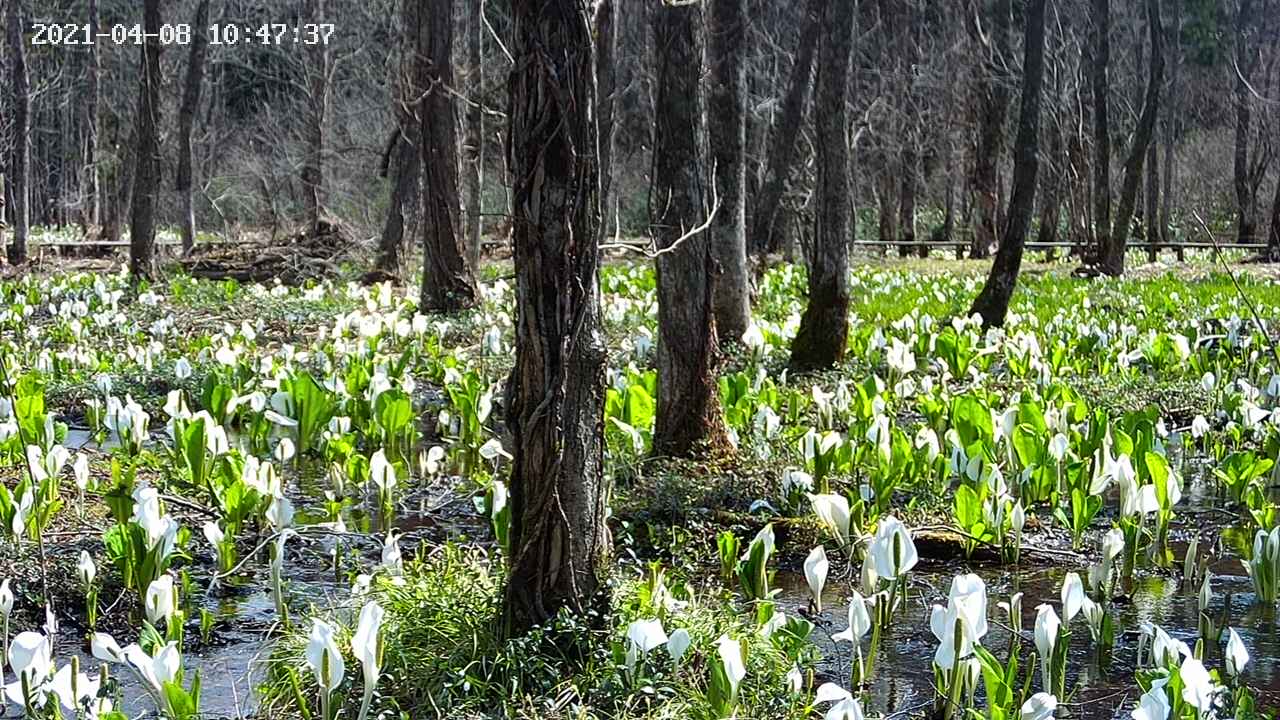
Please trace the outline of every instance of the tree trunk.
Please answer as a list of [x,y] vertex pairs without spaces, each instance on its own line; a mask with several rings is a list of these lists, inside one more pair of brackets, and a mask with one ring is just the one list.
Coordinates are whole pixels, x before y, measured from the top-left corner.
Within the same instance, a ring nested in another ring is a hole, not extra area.
[[[1162,138],[1164,143],[1163,186],[1159,231],[1161,243],[1167,247],[1173,243],[1174,239],[1171,225],[1174,188],[1175,147],[1176,135],[1180,131],[1179,112],[1179,68],[1182,62],[1181,41],[1181,16],[1179,3],[1173,2],[1170,7],[1173,13],[1168,33],[1169,46],[1173,51],[1171,60],[1169,88],[1166,98]],[[1182,243],[1178,242],[1175,249],[1178,262],[1185,260]]]
[[1253,64],[1248,45],[1248,38],[1252,20],[1252,0],[1240,0],[1235,22],[1235,43],[1234,62],[1231,69],[1234,80],[1234,105],[1235,115],[1233,176],[1237,207],[1236,231],[1238,244],[1250,244],[1256,242],[1256,198],[1255,185],[1250,181],[1249,158],[1249,136],[1251,121],[1251,100],[1249,94],[1249,83]]
[[1006,228],[986,283],[969,313],[978,313],[987,327],[1003,325],[1016,283],[1033,209],[1038,169],[1038,146],[1041,93],[1043,82],[1045,34],[1044,22],[1045,0],[1028,0],[1025,11],[1024,71],[1020,117],[1016,142],[1013,185]]
[[[1005,117],[1010,98],[1006,68],[1010,54],[1010,32],[1011,0],[994,0],[988,3],[987,16],[991,25],[991,46],[979,80],[979,101],[981,105],[972,189],[975,195],[975,220],[974,235],[970,256],[974,258],[988,258],[990,247],[1001,239],[997,235],[999,210],[998,161],[1002,154]],[[974,27],[971,31],[981,38],[981,28]],[[976,24],[976,17],[970,21]]]
[[[179,114],[179,161],[176,186],[181,205],[181,236],[183,253],[190,253],[195,243],[195,222],[192,192],[192,157],[191,138],[195,113],[198,109],[203,81],[204,66],[208,37],[207,32],[193,32],[190,52]],[[200,0],[197,7],[194,28],[200,29],[208,27],[209,0]]]
[[606,521],[607,484],[603,468],[603,421],[605,350],[601,325],[598,264],[601,215],[599,203],[598,132],[594,115],[594,78],[592,34],[585,0],[515,0],[512,4],[511,50],[514,56],[509,87],[509,160],[513,182],[513,237],[517,292],[516,357],[509,384],[507,424],[512,436],[510,570],[504,597],[504,629],[510,638],[552,620],[565,607],[580,615],[608,601],[604,583],[609,545]]
[[778,239],[775,235],[777,217],[785,187],[794,163],[796,141],[799,136],[805,105],[810,91],[814,57],[826,0],[809,0],[806,17],[777,122],[771,132],[768,157],[764,176],[752,215],[750,238],[751,253],[762,254],[778,251]]
[[808,301],[792,346],[790,368],[799,371],[811,371],[833,367],[843,359],[847,344],[850,295],[848,272],[848,252],[852,223],[851,191],[849,179],[848,113],[847,102],[856,2],[835,2],[824,5],[815,100],[815,127],[816,145],[823,150],[817,153],[817,171],[813,260],[808,273]]
[[468,0],[469,11],[466,25],[467,35],[467,78],[466,129],[462,153],[463,180],[466,209],[466,246],[468,263],[473,270],[479,267],[482,244],[482,195],[484,174],[483,170],[485,143],[483,96],[483,71],[482,52],[484,0]]
[[1274,262],[1280,259],[1280,178],[1276,183],[1274,197],[1271,210],[1270,223],[1266,254],[1269,261]]
[[25,48],[24,20],[19,0],[9,0],[6,22],[11,65],[10,70],[14,112],[12,133],[13,143],[8,184],[13,200],[13,210],[11,217],[13,236],[8,251],[8,262],[13,265],[26,263],[28,254],[27,246],[30,218],[29,202],[31,191],[30,154],[30,126],[31,98]]
[[1152,263],[1158,261],[1159,251],[1159,233],[1158,229],[1159,215],[1159,197],[1160,193],[1158,160],[1159,150],[1159,143],[1154,138],[1148,145],[1145,173],[1146,179],[1143,199],[1145,208],[1143,224],[1146,236],[1148,261]]
[[596,44],[596,70],[598,118],[600,153],[599,173],[601,180],[600,202],[605,220],[611,217],[610,208],[614,206],[613,200],[614,158],[618,144],[618,134],[614,118],[618,107],[618,71],[615,61],[618,45],[618,9],[613,0],[597,0],[594,12],[594,21]]
[[[320,228],[324,179],[323,173],[324,131],[328,105],[329,79],[329,55],[325,44],[319,42],[305,50],[309,56],[306,61],[307,108],[304,124],[304,154],[300,177],[303,188],[304,204],[304,221],[308,233],[317,234]],[[325,22],[325,0],[307,0],[305,15],[314,23]]]
[[1093,108],[1094,152],[1093,164],[1094,244],[1098,251],[1102,264],[1106,263],[1105,256],[1112,244],[1109,240],[1111,216],[1110,164],[1111,160],[1109,119],[1108,115],[1109,99],[1110,15],[1110,0],[1093,0],[1093,49],[1091,77]]
[[1062,189],[1065,181],[1063,167],[1063,146],[1061,129],[1052,121],[1048,130],[1050,164],[1044,169],[1048,172],[1038,174],[1042,177],[1040,199],[1040,218],[1036,243],[1045,246],[1046,258],[1051,263],[1056,256],[1056,245],[1059,241],[1062,201]]
[[901,181],[899,201],[899,224],[902,243],[899,247],[899,255],[905,257],[915,250],[922,250],[921,257],[927,257],[927,246],[915,247],[916,237],[916,199],[918,179],[917,154],[912,144],[914,140],[909,133],[901,152]]
[[[86,97],[83,104],[85,135],[84,159],[86,224],[96,226],[102,222],[100,173],[97,166],[98,158],[100,75],[101,61],[97,43],[92,43],[85,48],[88,54],[86,73]],[[88,0],[86,20],[90,26],[90,33],[96,38],[99,31],[99,21],[98,0]]]
[[152,280],[155,275],[155,213],[161,181],[161,163],[158,132],[162,79],[160,73],[160,0],[144,0],[144,31],[147,37],[141,47],[141,59],[139,73],[139,95],[136,126],[136,162],[133,183],[130,219],[130,271],[134,280]]
[[[458,187],[457,122],[449,90],[455,86],[452,62],[453,14],[454,0],[438,0],[429,7],[414,13],[417,31],[416,83],[413,97],[422,97],[417,109],[423,185],[421,228],[423,239],[424,264],[419,307],[422,312],[454,312],[474,306],[476,300],[475,282],[461,243],[461,227],[459,222]],[[415,4],[415,0],[404,0],[407,6]]]
[[1151,141],[1159,104],[1159,95],[1163,77],[1162,31],[1158,0],[1146,0],[1147,15],[1150,34],[1150,54],[1149,75],[1143,107],[1130,151],[1125,163],[1121,192],[1109,243],[1106,247],[1101,270],[1110,276],[1117,277],[1123,273],[1125,254],[1139,186],[1148,145]]
[[649,213],[651,230],[661,254],[656,259],[659,333],[657,358],[658,392],[653,448],[657,455],[687,457],[703,451],[727,448],[728,443],[720,406],[716,369],[719,363],[719,346],[712,305],[714,261],[707,232],[695,232],[708,218],[706,183],[704,113],[700,89],[703,23],[700,3],[682,3],[653,9],[656,68],[655,125]]
[[746,172],[745,153],[746,133],[745,114],[746,94],[744,58],[746,42],[746,15],[745,0],[709,0],[710,15],[708,24],[710,76],[708,118],[715,187],[720,202],[710,229],[712,254],[715,270],[713,278],[713,308],[718,334],[729,341],[739,341],[750,322],[750,303],[746,254],[746,219],[745,214]]
[[417,120],[408,112],[398,108],[399,127],[395,130],[387,160],[384,177],[389,177],[391,189],[387,215],[379,238],[378,255],[375,264],[376,269],[397,278],[404,269],[405,239],[405,214],[412,201],[418,198],[419,148]]

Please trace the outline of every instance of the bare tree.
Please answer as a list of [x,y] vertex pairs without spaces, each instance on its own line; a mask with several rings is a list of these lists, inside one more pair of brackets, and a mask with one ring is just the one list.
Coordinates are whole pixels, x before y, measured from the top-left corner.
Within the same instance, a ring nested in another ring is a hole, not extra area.
[[1163,76],[1162,28],[1160,18],[1159,0],[1145,0],[1150,39],[1149,75],[1141,114],[1124,167],[1121,192],[1108,245],[1104,246],[1101,270],[1110,276],[1118,276],[1123,273],[1125,254],[1135,209],[1136,199],[1148,146],[1151,142],[1159,106],[1159,99]]
[[[423,186],[421,227],[424,259],[420,306],[423,311],[452,312],[471,307],[476,302],[476,289],[472,271],[463,250],[458,199],[457,121],[450,92],[454,85],[452,54],[454,0],[435,0],[429,11],[413,13],[416,24],[416,80],[413,97],[421,97],[417,109]],[[404,0],[407,6],[417,0]]]
[[763,181],[753,211],[750,241],[751,252],[761,254],[777,251],[776,221],[786,183],[791,173],[806,102],[810,92],[814,58],[826,0],[809,0],[803,26],[777,121],[770,133],[770,144]]
[[1029,0],[1025,9],[1024,55],[1021,108],[1014,154],[1015,158],[1013,185],[1007,224],[986,283],[969,312],[980,314],[986,327],[1003,325],[1016,283],[1033,210],[1039,162],[1038,155],[1040,110],[1044,68],[1045,24],[1045,0]]
[[[308,51],[309,57],[304,67],[306,83],[306,110],[304,120],[304,154],[300,177],[304,196],[304,221],[308,232],[314,234],[319,233],[323,203],[324,179],[325,127],[329,104],[330,70],[330,54],[326,43],[317,43],[310,46]],[[326,23],[325,0],[306,0],[305,16],[313,23]]]
[[1094,243],[1102,262],[1111,245],[1111,192],[1110,169],[1111,158],[1109,113],[1110,13],[1110,0],[1092,0],[1093,42],[1091,64],[1091,88],[1093,104],[1093,209]]
[[484,0],[467,0],[466,37],[466,85],[468,89],[465,100],[466,129],[462,149],[462,170],[466,219],[465,225],[467,260],[472,269],[478,268],[481,254],[483,172],[485,149],[484,107],[482,103],[482,92],[484,77],[482,55]]
[[746,0],[709,0],[710,11],[708,20],[710,76],[708,103],[708,119],[714,180],[721,203],[710,228],[712,254],[717,267],[713,279],[713,308],[718,334],[734,342],[743,336],[750,322],[750,301],[746,254],[746,170],[745,155],[746,133],[745,111],[746,97],[744,56],[746,37]]
[[394,74],[392,107],[396,124],[384,150],[379,170],[380,176],[390,179],[390,192],[387,212],[380,234],[375,269],[390,276],[398,278],[403,269],[406,206],[418,197],[420,153],[419,132],[419,121],[414,111],[418,104],[415,95],[413,76],[417,68],[416,42],[421,4],[416,2],[403,2],[398,37],[400,50],[398,65]]
[[1011,0],[988,0],[985,15],[991,27],[989,39],[979,24],[981,15],[976,12],[970,12],[971,32],[979,41],[990,45],[985,51],[987,59],[979,76],[979,99],[980,105],[977,149],[975,154],[971,187],[974,194],[975,224],[970,257],[987,258],[991,246],[1000,240],[997,236],[999,208],[998,158],[1002,155],[1005,116],[1010,99],[1010,92],[1007,80],[1010,45]]
[[656,260],[659,336],[657,353],[658,391],[653,447],[658,455],[690,456],[705,448],[722,449],[729,445],[720,406],[716,370],[719,358],[718,336],[712,307],[713,259],[705,228],[711,210],[708,206],[704,113],[701,89],[703,19],[701,1],[673,4],[663,3],[653,14],[656,67],[655,123],[649,211],[651,232],[661,253]]
[[208,26],[209,0],[200,0],[193,27],[199,30],[193,33],[178,119],[179,125],[179,159],[176,186],[182,208],[181,219],[181,237],[183,252],[188,254],[195,247],[195,216],[192,192],[192,155],[191,138],[195,115],[199,105],[203,80],[205,59],[209,34],[203,29]]
[[507,422],[512,436],[510,570],[504,598],[505,632],[514,636],[549,620],[565,607],[582,615],[597,602],[607,602],[604,585],[609,545],[606,522],[607,483],[603,468],[603,422],[605,349],[600,325],[599,242],[601,226],[600,175],[596,157],[600,141],[593,108],[595,100],[592,33],[586,0],[513,0],[511,51],[515,60],[510,77],[509,160],[513,183],[513,236],[517,286],[516,359],[509,383]]
[[1251,119],[1251,100],[1249,87],[1254,68],[1257,64],[1256,55],[1250,48],[1250,35],[1253,28],[1253,0],[1240,0],[1234,20],[1234,62],[1230,65],[1234,79],[1234,107],[1235,115],[1233,180],[1236,198],[1236,225],[1237,243],[1256,243],[1257,221],[1257,183],[1252,176],[1249,157],[1249,142]]
[[[100,173],[98,168],[99,116],[101,60],[97,43],[92,43],[87,47],[86,76],[86,96],[82,104],[83,122],[85,131],[83,172],[84,183],[85,225],[98,225],[101,221],[101,200]],[[89,25],[91,34],[96,38],[100,27],[98,0],[88,0],[86,21]]]
[[807,371],[832,367],[843,358],[847,344],[850,295],[848,272],[848,245],[851,239],[852,213],[849,167],[848,118],[848,81],[850,70],[855,7],[855,2],[836,2],[824,4],[819,53],[814,114],[817,145],[823,150],[817,154],[817,173],[814,244],[808,276],[808,301],[792,346],[790,365],[794,370]]
[[130,218],[130,272],[134,280],[152,280],[155,275],[155,213],[161,184],[161,161],[158,126],[160,121],[160,93],[162,82],[160,60],[160,0],[145,0],[143,25],[146,36],[141,46],[139,73],[139,91],[136,120],[136,152]]
[[30,214],[29,203],[31,188],[30,163],[30,131],[31,97],[25,49],[24,26],[20,0],[9,0],[6,21],[11,66],[10,71],[14,110],[9,185],[14,207],[12,214],[13,237],[8,250],[8,260],[10,264],[17,265],[27,262]]

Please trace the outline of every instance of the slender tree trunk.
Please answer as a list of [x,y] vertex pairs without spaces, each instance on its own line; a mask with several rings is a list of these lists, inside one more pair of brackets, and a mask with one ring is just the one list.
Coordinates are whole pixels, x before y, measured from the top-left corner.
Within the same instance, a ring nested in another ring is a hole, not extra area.
[[1125,254],[1139,186],[1148,145],[1151,141],[1159,105],[1159,95],[1163,79],[1162,29],[1160,19],[1159,0],[1146,0],[1147,15],[1150,32],[1150,53],[1149,76],[1143,106],[1130,151],[1125,163],[1121,192],[1109,243],[1106,249],[1101,270],[1107,274],[1117,278],[1123,273]]
[[824,7],[815,100],[815,133],[817,146],[823,150],[817,153],[817,173],[813,262],[808,271],[808,299],[792,348],[790,365],[793,370],[809,371],[833,367],[843,359],[847,345],[850,292],[848,274],[848,250],[852,226],[851,188],[849,179],[848,112],[848,81],[851,64],[855,2],[834,2]]
[[1046,259],[1052,262],[1056,256],[1056,245],[1059,241],[1062,201],[1062,189],[1064,184],[1063,157],[1063,146],[1061,130],[1055,122],[1051,122],[1047,132],[1049,139],[1049,150],[1048,155],[1051,160],[1044,173],[1038,173],[1042,177],[1040,199],[1040,218],[1036,242],[1045,247]]
[[[475,282],[462,245],[458,198],[457,122],[449,89],[455,87],[452,60],[453,16],[454,0],[438,0],[428,10],[416,13],[417,33],[417,70],[414,97],[422,97],[417,109],[423,185],[421,228],[423,239],[424,264],[419,308],[425,312],[455,312],[473,306],[476,300]],[[412,5],[416,0],[403,0]]]
[[894,176],[890,168],[884,167],[877,175],[875,197],[877,205],[877,237],[882,246],[882,252],[886,252],[898,238],[897,233],[896,214],[897,200],[895,192]]
[[20,0],[9,0],[7,12],[7,35],[10,54],[11,87],[13,100],[13,143],[8,184],[13,200],[13,210],[11,217],[13,236],[8,251],[8,262],[14,266],[27,262],[30,214],[29,203],[31,192],[30,155],[30,127],[31,97],[26,59],[24,31],[24,20]]
[[[1174,239],[1172,228],[1172,213],[1174,190],[1174,170],[1177,133],[1180,133],[1179,68],[1182,63],[1181,36],[1182,25],[1180,3],[1174,2],[1169,5],[1173,14],[1168,31],[1168,46],[1172,51],[1171,55],[1169,88],[1166,97],[1162,138],[1164,143],[1163,190],[1159,228],[1161,243],[1167,247],[1173,243]],[[1183,244],[1179,241],[1175,248],[1177,258],[1179,262],[1184,260]]]
[[597,98],[600,153],[599,169],[601,180],[600,204],[603,210],[602,216],[606,221],[612,216],[614,174],[613,161],[618,147],[618,134],[615,121],[618,105],[618,70],[615,59],[618,49],[619,24],[617,16],[618,8],[614,0],[595,0],[594,21],[596,45],[596,63]]
[[1280,179],[1278,179],[1275,187],[1274,198],[1272,204],[1268,239],[1266,253],[1269,261],[1273,262],[1280,258]]
[[[324,184],[323,163],[325,134],[324,130],[328,106],[330,60],[327,48],[322,42],[307,48],[309,56],[306,62],[307,110],[304,126],[304,155],[300,178],[303,187],[305,224],[308,233],[315,235],[320,231]],[[305,15],[314,23],[326,22],[325,13],[325,0],[307,0]]]
[[[990,247],[998,242],[999,212],[998,161],[1002,154],[1005,118],[1010,98],[1006,66],[1010,56],[1010,34],[1011,0],[990,0],[986,14],[989,21],[992,47],[987,51],[988,58],[982,69],[979,84],[980,119],[972,189],[975,194],[975,209],[976,213],[973,244],[970,251],[970,257],[983,258],[988,257]],[[972,31],[981,37],[983,29],[974,27]]]
[[693,232],[705,223],[709,212],[706,185],[704,112],[700,88],[702,61],[702,14],[699,2],[660,6],[653,10],[656,68],[655,125],[649,213],[651,230],[661,253],[656,260],[659,334],[657,357],[658,393],[653,446],[655,454],[682,457],[729,446],[720,406],[716,369],[719,363],[719,345],[712,304],[714,263],[707,232]]
[[1157,140],[1153,139],[1148,146],[1145,172],[1146,180],[1143,199],[1145,208],[1143,223],[1146,233],[1148,261],[1153,263],[1158,260],[1159,252],[1159,198],[1160,194],[1158,158],[1159,154],[1159,144]]
[[948,131],[948,137],[945,145],[946,159],[944,197],[944,215],[938,244],[945,246],[953,244],[954,239],[955,217],[955,197],[956,173],[955,150],[952,143],[951,131]]
[[[85,204],[87,211],[87,224],[97,226],[102,222],[100,173],[97,165],[98,159],[100,72],[101,61],[97,43],[92,43],[85,48],[88,54],[86,73],[86,97],[83,104],[85,135],[84,163],[85,189]],[[98,0],[87,0],[87,20],[90,26],[90,33],[96,38],[99,31],[99,21]]]
[[1252,0],[1240,0],[1235,20],[1235,39],[1234,62],[1230,69],[1234,80],[1234,108],[1235,112],[1233,176],[1237,207],[1236,233],[1238,243],[1249,244],[1256,242],[1256,189],[1250,178],[1249,159],[1249,135],[1251,123],[1251,101],[1249,91],[1250,76],[1254,63],[1250,55],[1249,42],[1253,5]]
[[1106,263],[1106,256],[1112,244],[1109,238],[1111,227],[1110,134],[1108,110],[1109,106],[1110,11],[1110,0],[1093,0],[1093,49],[1091,75],[1093,109],[1094,151],[1093,166],[1094,244],[1098,251],[1101,262]]
[[484,78],[483,73],[482,51],[484,0],[468,0],[469,11],[466,25],[467,35],[467,78],[466,129],[462,155],[463,183],[465,189],[467,254],[468,263],[473,270],[479,267],[482,245],[482,195],[484,174],[483,170],[485,145],[484,112],[481,103]]
[[754,205],[750,235],[751,253],[762,254],[777,251],[779,244],[775,227],[783,193],[794,162],[796,141],[799,136],[806,102],[810,91],[814,57],[826,0],[809,0],[805,19],[787,87],[776,122],[770,134],[769,149],[764,178]]
[[516,357],[509,384],[507,423],[512,436],[510,570],[504,597],[505,634],[513,637],[553,619],[564,607],[582,616],[608,601],[604,583],[609,550],[606,503],[608,488],[603,468],[603,422],[605,350],[601,325],[597,243],[601,235],[600,172],[595,160],[600,140],[593,109],[595,98],[592,32],[585,0],[513,0],[511,50],[514,56],[509,88],[509,160],[513,182],[513,236],[517,292]]
[[161,180],[161,163],[158,132],[160,117],[160,91],[162,83],[160,72],[160,0],[144,0],[144,31],[147,37],[141,47],[136,132],[136,162],[133,180],[130,226],[130,271],[134,280],[152,280],[155,275],[155,225],[154,214],[158,199]]
[[710,74],[708,120],[715,187],[720,203],[710,229],[713,261],[717,267],[713,279],[713,308],[718,334],[729,341],[739,341],[750,323],[750,300],[746,253],[746,168],[745,157],[746,129],[745,116],[746,94],[744,55],[746,43],[746,15],[745,0],[709,0],[710,15],[708,25]]
[[1018,276],[1027,234],[1034,206],[1038,160],[1039,119],[1043,81],[1045,32],[1044,24],[1045,0],[1028,0],[1025,11],[1025,52],[1021,111],[1016,142],[1013,186],[1007,225],[986,284],[974,303],[970,313],[980,314],[986,327],[1003,325]]
[[[915,247],[916,239],[916,200],[918,179],[917,154],[912,144],[914,140],[909,133],[901,153],[901,180],[899,202],[899,223],[902,245],[899,246],[899,256],[905,256],[920,248]],[[921,257],[927,257],[927,247],[921,252]]]
[[[195,114],[199,106],[208,36],[206,31],[193,32],[179,116],[179,161],[176,186],[182,208],[181,225],[181,236],[183,252],[190,253],[195,243],[195,221],[192,191],[192,155],[191,138]],[[208,27],[209,0],[200,0],[197,7],[194,28],[201,29]]]

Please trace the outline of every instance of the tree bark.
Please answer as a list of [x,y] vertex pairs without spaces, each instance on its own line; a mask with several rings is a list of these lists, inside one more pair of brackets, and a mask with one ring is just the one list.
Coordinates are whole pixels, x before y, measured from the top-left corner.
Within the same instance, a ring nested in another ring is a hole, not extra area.
[[1150,49],[1149,74],[1143,107],[1125,165],[1121,191],[1109,243],[1105,248],[1101,271],[1116,278],[1123,273],[1125,254],[1139,186],[1148,145],[1151,141],[1159,105],[1159,96],[1163,78],[1162,28],[1160,19],[1159,0],[1145,0],[1150,36]]
[[161,181],[161,163],[158,132],[160,116],[160,91],[162,83],[160,64],[160,0],[145,0],[143,25],[146,38],[142,45],[139,74],[139,94],[136,125],[136,162],[133,183],[130,219],[130,271],[134,281],[154,279],[155,273],[155,213]]
[[985,286],[973,304],[970,314],[978,313],[987,327],[1003,325],[1018,276],[1028,229],[1033,211],[1038,167],[1039,122],[1044,63],[1045,30],[1044,26],[1045,0],[1028,0],[1025,10],[1024,72],[1019,126],[1016,141],[1013,186],[1007,225]]
[[705,223],[711,209],[707,208],[704,111],[701,90],[703,20],[700,3],[664,4],[653,11],[656,69],[655,124],[649,212],[651,232],[661,253],[656,260],[659,340],[657,345],[658,393],[653,448],[657,455],[685,457],[728,447],[720,404],[716,369],[719,363],[719,345],[712,303],[714,262],[707,232],[694,232]]
[[468,264],[474,269],[479,267],[482,245],[482,201],[485,140],[483,97],[483,71],[482,52],[484,0],[468,0],[467,35],[467,79],[466,126],[462,154],[463,180],[466,209],[466,245]]
[[[93,43],[86,48],[88,55],[86,71],[86,97],[83,104],[85,136],[84,162],[86,219],[88,225],[97,226],[102,222],[100,173],[97,165],[98,158],[100,77],[101,61],[97,43]],[[99,31],[99,19],[98,0],[88,0],[86,21],[90,26],[90,32],[96,38]]]
[[607,483],[603,468],[604,339],[600,323],[598,264],[601,219],[597,154],[600,141],[594,110],[594,75],[590,21],[585,0],[513,0],[511,50],[515,58],[509,82],[509,160],[513,182],[513,240],[515,256],[517,305],[515,366],[511,376],[507,423],[512,436],[510,570],[504,596],[504,628],[508,636],[516,636],[555,617],[564,607],[580,615],[608,600],[604,584],[609,548],[606,520]]
[[1145,207],[1143,225],[1146,236],[1148,261],[1154,264],[1158,259],[1160,246],[1158,225],[1159,221],[1159,201],[1160,193],[1158,160],[1159,150],[1159,142],[1153,138],[1148,146],[1145,172],[1146,179],[1143,197]]
[[596,58],[597,98],[600,153],[599,169],[601,180],[600,202],[605,220],[612,216],[614,175],[613,160],[616,154],[618,143],[618,133],[614,118],[619,104],[617,95],[620,90],[618,82],[618,70],[615,59],[618,48],[619,25],[617,16],[618,8],[613,0],[596,0],[594,19],[596,47]]
[[1273,262],[1280,258],[1280,180],[1277,179],[1271,211],[1269,233],[1267,243],[1267,248],[1266,252],[1269,260]]
[[[192,155],[191,138],[195,114],[199,105],[203,79],[205,58],[208,40],[208,31],[197,31],[192,33],[192,40],[179,115],[179,161],[176,186],[181,205],[181,237],[183,253],[190,253],[195,243],[195,222],[192,189]],[[200,0],[197,7],[194,28],[200,30],[207,28],[210,0]]]
[[13,232],[12,241],[8,248],[8,262],[14,266],[27,262],[30,215],[29,203],[31,191],[30,152],[30,127],[31,97],[26,57],[24,31],[24,20],[20,0],[9,0],[6,19],[11,68],[11,85],[14,112],[12,136],[13,142],[8,183],[13,200],[13,210],[11,217]]
[[708,119],[715,187],[720,204],[710,229],[711,250],[716,271],[713,277],[713,308],[718,334],[729,341],[738,341],[746,331],[750,321],[750,298],[746,254],[746,218],[745,214],[746,172],[745,152],[746,136],[745,110],[746,92],[744,56],[746,43],[746,15],[745,0],[709,0],[710,15],[708,24],[710,75]]
[[808,300],[792,348],[790,367],[798,371],[810,371],[833,367],[843,359],[847,343],[850,296],[848,273],[848,252],[852,223],[851,191],[849,176],[848,115],[847,100],[856,2],[840,1],[824,5],[815,101],[815,130],[817,146],[823,150],[817,153],[817,174],[813,262],[808,271]]
[[1063,166],[1063,146],[1061,129],[1052,120],[1048,129],[1050,165],[1045,168],[1046,173],[1041,173],[1040,218],[1036,242],[1046,247],[1046,257],[1050,262],[1057,256],[1055,243],[1059,243],[1062,201],[1062,190],[1065,180]]
[[814,57],[826,0],[809,0],[805,21],[776,125],[772,128],[764,178],[753,209],[750,236],[751,252],[757,254],[776,252],[780,243],[775,235],[777,217],[785,187],[794,163],[796,141],[800,134],[800,127],[811,85]]
[[[325,134],[324,129],[328,107],[329,81],[329,55],[326,47],[322,42],[309,47],[305,71],[307,91],[307,110],[304,122],[304,157],[300,175],[304,199],[304,221],[308,232],[314,235],[320,231],[324,184],[323,163]],[[307,0],[305,14],[313,23],[325,22],[325,0]]]
[[1110,164],[1111,160],[1109,115],[1110,0],[1093,0],[1093,50],[1091,74],[1093,109],[1094,153],[1093,164],[1094,244],[1104,265],[1110,247],[1111,211]]
[[379,239],[378,254],[375,264],[376,269],[397,278],[404,268],[405,242],[405,210],[417,196],[420,156],[417,121],[408,112],[400,110],[396,113],[401,116],[388,158],[385,176],[389,178],[391,187],[388,210]]
[[902,243],[899,247],[899,255],[905,257],[915,250],[919,252],[921,257],[927,257],[927,246],[923,245],[916,247],[916,205],[918,164],[916,148],[912,147],[914,140],[909,133],[901,152],[901,180],[899,202],[899,224]]
[[1251,100],[1249,94],[1249,85],[1253,62],[1249,48],[1249,34],[1252,21],[1253,0],[1240,0],[1235,22],[1234,62],[1231,69],[1234,80],[1234,103],[1235,117],[1234,136],[1233,177],[1237,208],[1236,231],[1238,244],[1250,244],[1256,242],[1257,221],[1256,214],[1256,186],[1251,182],[1249,164],[1249,135],[1251,123]]
[[[476,301],[475,282],[461,242],[458,196],[457,122],[449,90],[455,86],[452,60],[453,16],[454,0],[437,0],[429,9],[415,13],[417,47],[415,97],[422,97],[417,109],[423,185],[422,212],[420,227],[423,237],[424,265],[419,307],[424,312],[456,312],[473,306]],[[416,0],[405,0],[406,6],[414,4]]]
[[[1006,68],[1010,54],[1010,32],[1011,0],[994,0],[989,2],[986,14],[991,25],[991,46],[979,80],[980,111],[977,149],[971,186],[975,196],[975,220],[974,235],[970,256],[974,258],[988,257],[991,246],[998,242],[999,214],[998,161],[1002,154],[1005,118],[1010,98]],[[971,32],[981,37],[981,29],[974,27]],[[971,22],[976,22],[976,14],[970,14]]]

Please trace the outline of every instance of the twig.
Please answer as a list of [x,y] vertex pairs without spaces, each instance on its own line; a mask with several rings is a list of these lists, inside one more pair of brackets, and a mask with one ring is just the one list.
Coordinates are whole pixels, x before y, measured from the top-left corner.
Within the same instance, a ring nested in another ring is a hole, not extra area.
[[1270,342],[1270,337],[1263,322],[1252,301],[1242,288],[1236,275],[1225,260],[1216,238],[1204,220],[1197,211],[1192,210],[1192,215],[1209,238],[1213,246],[1217,258],[1230,278],[1238,294],[1250,312],[1259,332],[1263,335],[1264,340],[1270,345],[1270,349],[1278,364],[1280,364],[1280,351],[1274,343]]

